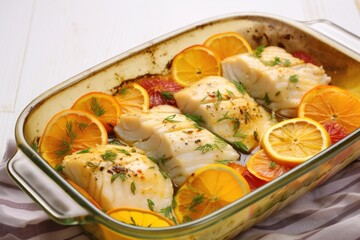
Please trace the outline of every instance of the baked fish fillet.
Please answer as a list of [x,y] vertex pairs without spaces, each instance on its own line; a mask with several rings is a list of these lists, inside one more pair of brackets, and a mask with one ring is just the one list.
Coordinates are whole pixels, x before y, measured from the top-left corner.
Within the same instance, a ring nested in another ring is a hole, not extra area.
[[274,120],[270,114],[250,97],[241,87],[241,85],[237,85],[220,76],[211,76],[200,80],[192,85],[185,88],[174,94],[174,97],[180,110],[185,113],[201,117],[203,122],[203,126],[227,141],[237,148],[245,152],[249,152],[259,145],[259,141],[265,130],[273,124]]
[[295,117],[297,114],[297,108],[303,95],[315,86],[328,83],[332,80],[325,72],[323,68],[312,64],[306,63],[299,59],[294,57],[283,49],[275,46],[265,47],[262,52],[245,53],[233,56],[227,58],[222,61],[223,74],[225,78],[233,81],[237,81],[242,83],[249,95],[256,99],[257,102],[279,113],[288,117]]
[[131,114],[124,114],[120,116],[119,124],[114,129],[116,136],[124,141],[137,147],[145,151],[146,155],[158,163],[160,167],[164,170],[172,180],[175,185],[180,186],[186,179],[189,176],[198,169],[208,164],[225,160],[228,161],[235,161],[239,159],[239,154],[228,144],[207,130],[199,127],[196,123],[184,115],[177,113],[153,112],[151,111],[147,113]]
[[63,161],[63,173],[71,180],[87,191],[104,210],[107,210],[118,207],[132,207],[144,209],[150,209],[159,212],[163,209],[171,205],[174,191],[172,183],[170,179],[161,173],[157,165],[143,154],[143,152],[135,148],[115,145],[106,145],[81,151],[65,157]]

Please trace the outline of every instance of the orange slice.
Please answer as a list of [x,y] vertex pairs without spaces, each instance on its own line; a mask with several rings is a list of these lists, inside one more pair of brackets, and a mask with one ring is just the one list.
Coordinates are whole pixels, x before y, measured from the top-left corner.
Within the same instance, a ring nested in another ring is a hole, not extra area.
[[327,122],[335,122],[339,124],[345,129],[348,134],[360,127],[360,99],[351,93],[345,90],[335,86],[321,85],[314,88],[305,94],[302,99],[299,106],[298,111],[298,117],[307,117],[326,125]]
[[108,132],[111,132],[116,124],[121,113],[121,109],[119,104],[113,96],[104,93],[98,92],[92,92],[82,96],[73,104],[72,109],[77,110],[83,111],[91,114],[99,119],[103,124]]
[[252,156],[251,156],[246,165],[249,172],[253,174],[255,176],[260,179],[268,182],[280,176],[285,173],[291,169],[291,167],[284,165],[279,164],[270,159],[264,151],[265,150],[260,150]]
[[124,85],[119,88],[114,96],[118,103],[120,104],[122,113],[134,113],[148,110],[149,108],[149,96],[146,90],[140,85],[136,83],[130,83]]
[[309,118],[294,118],[280,122],[270,127],[264,134],[262,141],[262,146],[267,155],[274,161],[280,164],[288,165],[292,166],[297,165],[307,160],[326,148],[330,146],[331,143],[329,135],[324,127],[319,123]]
[[150,228],[159,227],[166,227],[174,225],[174,223],[170,220],[163,216],[155,212],[147,210],[134,208],[129,208],[124,207],[120,208],[116,208],[111,210],[107,212],[108,215],[122,222],[132,225],[143,227],[152,227]]
[[90,147],[94,147],[98,145],[102,145],[107,143],[108,137],[106,130],[102,123],[94,116],[85,112],[72,110],[65,110],[55,115],[47,124],[41,138],[39,146],[39,151],[43,158],[49,162],[53,167],[60,164],[65,156],[71,154],[76,151]]
[[175,196],[176,205],[174,209],[174,212],[179,222],[183,223],[198,219],[211,213],[233,202],[250,192],[249,186],[245,179],[234,168],[221,164],[210,164],[199,169],[187,179],[187,180],[179,189]]
[[224,33],[216,34],[210,37],[205,41],[203,45],[209,48],[215,52],[220,58],[222,60],[227,57],[247,52],[252,52],[252,48],[244,37],[238,33],[234,32],[226,32]]
[[175,56],[172,62],[171,71],[171,75],[175,82],[182,86],[188,86],[201,79],[207,76],[221,75],[221,60],[213,51],[206,47],[201,45],[195,45],[185,49]]

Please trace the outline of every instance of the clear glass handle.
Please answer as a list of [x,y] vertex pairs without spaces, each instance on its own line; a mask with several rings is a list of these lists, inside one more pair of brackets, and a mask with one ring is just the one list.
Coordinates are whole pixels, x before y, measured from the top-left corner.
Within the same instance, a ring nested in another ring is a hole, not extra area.
[[27,158],[23,152],[18,150],[16,154],[9,161],[7,166],[9,174],[22,190],[26,192],[30,196],[56,221],[62,224],[77,224],[82,222],[89,213],[72,199],[67,193],[48,176],[37,167]]
[[330,21],[324,19],[320,19],[316,20],[302,22],[318,32],[328,37],[329,37],[346,48],[358,54],[360,54],[360,37]]

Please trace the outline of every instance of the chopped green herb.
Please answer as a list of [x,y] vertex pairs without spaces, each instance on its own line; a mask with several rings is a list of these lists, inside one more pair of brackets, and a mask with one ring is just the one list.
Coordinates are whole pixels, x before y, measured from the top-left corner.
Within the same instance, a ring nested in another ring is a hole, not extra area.
[[246,110],[244,113],[245,124],[251,123],[250,122],[250,121],[252,118],[249,112]]
[[271,101],[267,93],[266,92],[264,99],[265,105],[267,105],[267,106],[271,104]]
[[91,148],[87,148],[82,150],[78,152],[76,153],[79,154],[89,153]]
[[204,194],[202,194],[196,193],[195,197],[192,200],[189,206],[189,210],[193,212],[197,211],[196,210],[195,208],[202,203],[203,203],[204,199]]
[[293,83],[297,83],[298,81],[298,75],[297,74],[293,74],[295,75],[291,75],[289,78],[289,81]]
[[236,87],[239,92],[243,94],[247,93],[246,92],[245,88],[241,82],[237,81],[232,81],[232,82]]
[[262,56],[263,50],[264,52],[265,46],[263,45],[258,46],[253,52],[252,55],[253,56],[257,58],[261,58]]
[[164,165],[166,161],[170,160],[172,157],[173,156],[166,157],[164,154],[162,157],[158,158],[154,158],[149,156],[148,158],[156,164],[160,165]]
[[119,89],[118,92],[119,95],[126,95],[128,92],[128,88],[124,87],[123,87]]
[[185,116],[195,122],[199,125],[204,123],[204,119],[203,121],[202,116],[190,114],[185,114]]
[[117,155],[118,154],[111,150],[106,150],[106,152],[105,153],[101,155],[102,159],[106,161],[114,161],[116,159]]
[[233,137],[244,138],[246,138],[247,135],[244,133],[240,131],[238,131],[234,133]]
[[150,199],[147,199],[149,209],[152,211],[154,211],[154,206],[155,206],[154,202]]
[[134,181],[132,181],[131,186],[131,192],[135,195],[136,190],[136,186]]
[[172,92],[168,92],[164,91],[165,92],[160,92],[161,96],[166,99],[169,100],[175,99],[174,98],[174,96]]
[[31,141],[30,145],[33,150],[37,152],[39,152],[39,138],[35,138]]
[[222,164],[228,165],[230,163],[235,161],[233,160],[216,160],[215,162]]
[[194,150],[201,151],[202,154],[204,154],[217,148],[219,147],[215,144],[210,144],[208,143],[206,144],[198,147]]
[[81,122],[76,122],[77,126],[80,130],[80,131],[84,132],[86,129],[87,127],[88,129],[89,125],[85,123]]
[[86,161],[86,166],[90,167],[93,171],[94,170],[100,165],[100,161],[99,163],[95,163],[88,161],[87,163]]
[[91,98],[90,108],[91,110],[94,114],[94,115],[98,117],[103,115],[105,113],[105,109],[104,108],[100,103],[99,99],[98,99],[94,97]]
[[233,144],[236,148],[242,151],[247,152],[248,150],[248,148],[243,142],[239,141],[234,141]]
[[131,221],[130,225],[137,226],[137,224],[132,216],[131,215],[130,220]]
[[173,123],[176,122],[180,122],[178,120],[174,120],[174,119],[176,116],[176,114],[172,114],[174,115],[171,115],[167,117],[163,120],[164,123],[169,122]]
[[127,150],[123,149],[117,149],[118,151],[128,156],[132,156],[131,155]]
[[254,131],[253,134],[255,140],[258,141],[259,141],[259,136],[257,131]]
[[120,178],[123,183],[125,181],[127,177],[125,172],[120,172],[118,173],[117,173],[113,175],[112,175],[111,179],[111,183],[112,183],[118,178]]
[[280,65],[282,63],[280,58],[278,57],[274,57],[274,60],[270,61],[268,64],[269,66],[273,66]]
[[217,98],[217,102],[221,102],[223,98],[221,93],[218,89],[215,94],[216,98]]
[[289,67],[291,65],[291,61],[289,59],[285,59],[284,64],[282,64],[286,67]]
[[270,165],[269,168],[272,169],[276,167],[277,165],[277,163],[272,161],[270,161]]
[[190,222],[192,221],[192,218],[188,215],[187,215],[183,217],[183,223]]
[[227,89],[226,90],[227,93],[230,98],[234,98],[235,96],[233,92]]
[[64,168],[65,167],[61,164],[56,164],[54,168],[57,172],[62,173]]

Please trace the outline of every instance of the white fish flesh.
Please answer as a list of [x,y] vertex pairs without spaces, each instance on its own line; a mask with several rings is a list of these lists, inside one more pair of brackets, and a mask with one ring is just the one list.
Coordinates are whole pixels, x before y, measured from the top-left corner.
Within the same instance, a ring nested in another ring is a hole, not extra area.
[[264,50],[256,55],[255,53],[245,53],[229,57],[222,61],[223,76],[229,80],[241,82],[250,96],[256,99],[256,101],[272,110],[288,117],[295,117],[297,113],[297,108],[303,95],[315,86],[328,83],[332,80],[325,72],[323,68],[309,63],[305,63],[301,60],[292,56],[283,49],[275,46],[265,47]]
[[219,76],[211,76],[200,80],[192,85],[185,88],[174,94],[174,97],[181,111],[185,113],[201,117],[203,122],[203,126],[224,139],[231,144],[242,151],[249,152],[258,146],[262,135],[268,127],[274,123],[272,116],[243,90],[240,85],[236,86],[235,84],[224,78]]
[[161,172],[157,165],[143,154],[143,152],[135,148],[115,145],[106,145],[78,152],[65,157],[63,161],[63,172],[65,176],[81,187],[105,210],[121,207],[131,207],[157,211],[161,213],[161,210],[171,206],[174,191],[171,180]]
[[198,169],[208,164],[223,161],[235,161],[239,159],[239,154],[228,144],[207,130],[199,127],[196,123],[184,115],[176,113],[152,112],[147,113],[131,114],[125,114],[121,115],[118,125],[114,129],[117,137],[145,151],[147,156],[156,161],[172,180],[175,185],[180,186],[186,179],[189,176]]

